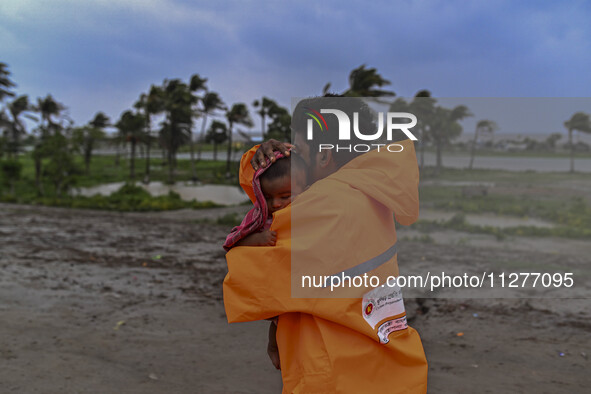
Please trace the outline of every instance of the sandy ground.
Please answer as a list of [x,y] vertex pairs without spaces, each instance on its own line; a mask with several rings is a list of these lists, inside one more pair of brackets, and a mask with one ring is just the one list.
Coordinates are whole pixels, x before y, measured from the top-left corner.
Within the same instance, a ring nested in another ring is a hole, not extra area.
[[[184,211],[144,214],[103,212],[0,204],[0,393],[278,393],[281,389],[281,377],[265,356],[267,322],[230,325],[226,322],[221,296],[221,282],[225,274],[225,259],[220,246],[228,229],[198,221],[249,208],[242,207],[202,211]],[[505,299],[463,299],[461,291],[442,298],[405,300],[411,323],[421,334],[429,363],[429,391],[433,393],[479,392],[484,393],[584,393],[590,385],[591,325],[589,299],[558,299],[551,293],[547,299],[524,299],[522,292]],[[402,271],[450,267],[482,271],[495,262],[497,267],[524,268],[531,264],[578,272],[578,296],[588,295],[590,246],[583,242],[541,239],[517,239],[501,242],[482,236],[467,239],[467,234],[433,234],[436,243],[400,242],[399,263]],[[417,234],[403,230],[401,239],[411,239]]]

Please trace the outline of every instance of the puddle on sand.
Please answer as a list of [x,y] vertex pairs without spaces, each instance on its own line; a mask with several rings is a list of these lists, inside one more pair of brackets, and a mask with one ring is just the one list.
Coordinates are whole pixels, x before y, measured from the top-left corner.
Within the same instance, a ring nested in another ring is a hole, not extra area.
[[[190,201],[194,199],[198,201],[210,201],[224,205],[236,205],[248,200],[247,196],[239,187],[224,185],[194,185],[190,183],[178,182],[173,185],[168,185],[161,182],[152,182],[147,185],[139,182],[135,184],[147,190],[151,195],[155,196],[166,195],[171,190],[179,194],[183,200]],[[80,188],[77,194],[84,196],[91,196],[96,194],[105,195],[109,195],[117,190],[124,185],[124,182],[117,182],[86,188]]]

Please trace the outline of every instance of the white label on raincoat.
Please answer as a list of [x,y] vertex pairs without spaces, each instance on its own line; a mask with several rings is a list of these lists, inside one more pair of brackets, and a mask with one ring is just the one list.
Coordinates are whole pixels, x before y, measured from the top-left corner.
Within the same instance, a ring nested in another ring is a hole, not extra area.
[[401,314],[405,312],[404,304],[400,287],[397,284],[395,287],[383,285],[372,290],[364,295],[362,303],[362,314],[368,324],[374,329],[380,321]]
[[408,328],[406,316],[396,319],[390,320],[383,323],[378,329],[378,336],[380,340],[380,343],[385,344],[389,342],[389,338],[388,337],[390,333]]

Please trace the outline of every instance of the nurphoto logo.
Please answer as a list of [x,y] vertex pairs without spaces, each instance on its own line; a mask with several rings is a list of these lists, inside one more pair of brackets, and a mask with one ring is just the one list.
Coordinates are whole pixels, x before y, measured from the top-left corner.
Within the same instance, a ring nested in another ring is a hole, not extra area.
[[[320,129],[320,132],[328,132],[328,126],[323,114],[330,114],[336,116],[338,123],[338,141],[351,141],[351,129],[357,139],[363,141],[374,141],[383,140],[384,128],[386,132],[386,142],[392,141],[393,131],[398,130],[402,131],[410,140],[417,141],[418,139],[414,136],[410,129],[417,125],[417,118],[414,114],[405,112],[396,112],[378,113],[378,123],[376,132],[372,134],[363,134],[359,127],[359,113],[354,111],[353,116],[352,128],[350,117],[344,112],[337,109],[320,109],[320,112],[309,108],[305,108],[305,114],[311,118],[307,120],[307,139],[312,141],[314,134],[314,124],[316,123]],[[343,145],[342,144],[319,144],[319,152],[323,150],[345,150],[363,153],[375,148],[379,151],[381,147],[386,147],[389,152],[400,152],[404,149],[401,144],[382,143]],[[406,123],[399,123],[399,119],[406,119],[410,121]]]

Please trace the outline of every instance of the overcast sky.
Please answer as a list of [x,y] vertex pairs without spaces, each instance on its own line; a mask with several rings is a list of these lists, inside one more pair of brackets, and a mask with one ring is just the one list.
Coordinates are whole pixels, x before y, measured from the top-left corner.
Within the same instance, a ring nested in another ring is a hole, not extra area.
[[437,97],[591,97],[591,2],[587,1],[340,1],[302,1],[76,0],[0,0],[0,61],[8,64],[19,94],[27,94],[33,99],[50,93],[69,108],[70,116],[79,124],[86,123],[99,109],[115,119],[154,84],[161,84],[164,78],[189,78],[194,72],[208,78],[208,88],[218,92],[228,105],[240,101],[250,103],[264,94],[289,107],[291,98],[320,94],[324,85],[330,81],[335,91],[346,90],[348,73],[363,63],[375,68],[392,83],[391,89],[399,96],[411,96],[421,89],[429,89]]

